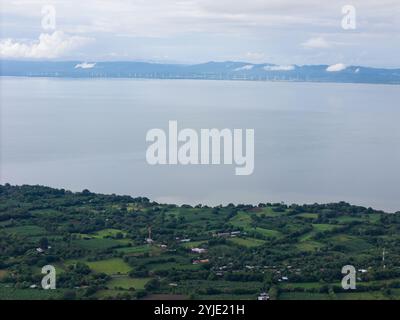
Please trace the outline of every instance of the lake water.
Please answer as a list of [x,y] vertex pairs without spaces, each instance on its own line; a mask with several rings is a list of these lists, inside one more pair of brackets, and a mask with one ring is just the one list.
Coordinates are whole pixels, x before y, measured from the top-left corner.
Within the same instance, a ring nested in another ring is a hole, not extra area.
[[[86,188],[95,192],[146,196],[155,201],[192,204],[247,203],[269,202],[304,203],[343,201],[390,211],[400,210],[400,86],[347,84],[288,83],[224,81],[103,79],[0,78],[1,126],[1,183],[22,184],[39,184],[70,189],[76,191]],[[255,128],[255,170],[251,176],[234,176],[234,165],[162,166],[149,166],[144,155],[149,144],[144,141],[148,130],[154,128],[167,129],[169,120],[177,120],[179,128]]]

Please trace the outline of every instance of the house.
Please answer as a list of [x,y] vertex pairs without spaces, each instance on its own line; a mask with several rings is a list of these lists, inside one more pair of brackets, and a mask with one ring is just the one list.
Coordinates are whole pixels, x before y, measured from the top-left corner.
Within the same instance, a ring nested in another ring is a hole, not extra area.
[[191,251],[192,252],[200,254],[208,252],[207,251],[207,249],[201,248],[192,248]]
[[221,233],[217,233],[217,236],[220,237],[229,237],[230,235],[230,233],[228,232],[225,232]]
[[151,244],[155,241],[154,240],[150,238],[147,238],[145,239],[146,243]]
[[39,253],[43,253],[45,250],[39,247],[40,248],[36,248],[36,251]]
[[180,242],[185,243],[185,242],[189,242],[192,240],[187,238],[185,239],[180,240]]
[[201,259],[199,260],[195,259],[197,260],[193,260],[192,264],[199,264],[208,263],[209,261],[209,259]]
[[257,299],[258,300],[267,301],[265,300],[270,300],[270,297],[267,293],[263,292],[262,294],[261,292]]

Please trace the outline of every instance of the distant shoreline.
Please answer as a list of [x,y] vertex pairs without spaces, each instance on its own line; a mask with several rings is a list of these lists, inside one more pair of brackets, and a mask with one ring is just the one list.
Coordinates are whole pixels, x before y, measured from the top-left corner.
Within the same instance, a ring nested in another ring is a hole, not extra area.
[[169,81],[174,80],[179,81],[183,80],[202,81],[214,81],[237,82],[251,82],[264,83],[262,82],[271,83],[294,83],[298,84],[301,83],[324,84],[343,84],[366,85],[370,85],[399,86],[400,82],[396,83],[364,82],[348,82],[326,81],[300,81],[278,80],[257,80],[235,79],[209,79],[187,78],[157,78],[135,77],[90,77],[54,76],[35,76],[1,75],[0,73],[0,78],[13,78],[36,79],[53,79],[63,80],[61,79],[70,80],[162,80]]
[[0,76],[26,77],[35,78],[40,77],[53,78],[94,79],[144,79],[177,80],[208,80],[231,81],[287,82],[294,83],[302,82],[319,83],[351,83],[374,84],[385,84],[400,85],[400,69],[373,68],[358,66],[347,66],[341,65],[341,69],[333,71],[330,65],[308,65],[300,66],[296,65],[282,66],[267,63],[261,64],[252,64],[244,62],[211,62],[200,64],[187,65],[138,62],[109,62],[81,63],[77,61],[18,61],[0,60]]
[[0,183],[0,187],[9,187],[17,189],[30,188],[35,188],[46,189],[49,191],[61,192],[73,195],[88,194],[99,196],[109,197],[113,196],[115,197],[135,199],[142,199],[149,203],[156,205],[169,206],[174,206],[182,208],[195,208],[199,206],[206,208],[211,208],[228,207],[232,206],[237,207],[244,206],[257,207],[267,205],[280,205],[289,207],[294,206],[304,207],[305,206],[325,206],[345,204],[351,207],[367,210],[373,210],[381,213],[390,214],[395,214],[400,213],[400,210],[391,212],[361,205],[357,205],[346,201],[338,201],[322,203],[315,202],[313,203],[302,203],[304,204],[294,203],[290,204],[285,202],[261,202],[257,204],[253,203],[228,203],[216,205],[210,205],[198,203],[199,204],[180,204],[165,202],[154,201],[145,196],[137,196],[125,194],[106,193],[89,191],[88,189],[84,189],[81,191],[74,191],[69,189],[37,184],[26,184],[16,185],[5,182]]

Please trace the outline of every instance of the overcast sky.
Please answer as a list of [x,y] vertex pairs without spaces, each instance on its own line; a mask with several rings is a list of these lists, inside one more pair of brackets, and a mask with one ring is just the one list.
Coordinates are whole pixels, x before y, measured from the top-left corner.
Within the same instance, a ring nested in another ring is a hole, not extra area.
[[[269,62],[283,65],[296,64],[336,64],[393,67],[400,67],[400,0],[301,0],[110,0],[0,0],[1,5],[0,46],[0,57],[4,59],[33,59],[77,60],[91,62],[109,60],[138,60],[166,62],[191,63],[232,60],[252,62]],[[342,8],[346,5],[352,5],[356,10],[356,29],[346,29],[342,28]],[[51,28],[52,17],[49,5],[55,8],[55,28]]]

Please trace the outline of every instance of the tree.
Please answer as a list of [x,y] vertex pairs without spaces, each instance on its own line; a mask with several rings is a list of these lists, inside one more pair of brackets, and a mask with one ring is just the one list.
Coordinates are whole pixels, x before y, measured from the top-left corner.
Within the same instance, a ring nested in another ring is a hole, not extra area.
[[75,300],[76,298],[76,292],[72,290],[68,290],[64,292],[63,297],[64,300]]
[[48,249],[49,243],[47,238],[46,237],[42,237],[39,242],[39,247],[42,249]]
[[156,290],[160,288],[160,283],[158,279],[153,279],[149,281],[145,286],[145,288],[147,291],[151,291]]

